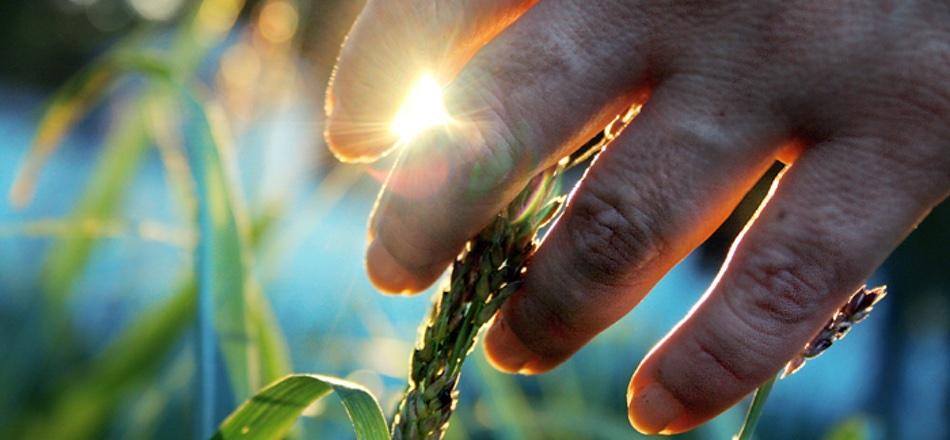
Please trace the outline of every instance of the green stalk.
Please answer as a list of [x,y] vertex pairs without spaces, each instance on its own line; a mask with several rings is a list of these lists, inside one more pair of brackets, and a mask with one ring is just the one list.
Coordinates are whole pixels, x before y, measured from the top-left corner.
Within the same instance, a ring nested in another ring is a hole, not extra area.
[[739,432],[734,440],[751,440],[755,429],[761,417],[764,406],[778,377],[779,376],[775,376],[759,387],[756,391],[743,424]]
[[443,290],[434,304],[422,335],[412,355],[409,382],[391,426],[393,439],[437,439],[443,437],[458,400],[457,386],[463,362],[474,346],[478,333],[500,308],[504,301],[517,290],[523,281],[525,264],[536,248],[536,233],[558,212],[563,200],[559,193],[559,176],[563,166],[541,175],[498,214],[494,221],[469,242],[462,254],[453,262],[449,286]]
[[886,286],[880,286],[870,289],[863,285],[842,305],[832,315],[823,328],[806,344],[798,355],[789,362],[781,372],[757,389],[745,420],[734,440],[752,440],[754,430],[761,416],[762,410],[776,380],[787,377],[801,368],[808,359],[813,359],[823,353],[837,341],[845,337],[855,325],[866,319],[873,310],[874,306],[886,296],[887,292]]

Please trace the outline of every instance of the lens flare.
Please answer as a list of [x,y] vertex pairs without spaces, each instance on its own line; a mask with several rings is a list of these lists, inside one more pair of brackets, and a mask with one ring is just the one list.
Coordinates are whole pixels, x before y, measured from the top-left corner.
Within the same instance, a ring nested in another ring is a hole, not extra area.
[[400,141],[408,140],[423,131],[431,127],[448,123],[451,119],[444,105],[441,86],[431,75],[424,75],[416,84],[410,92],[391,125],[392,132],[399,137]]

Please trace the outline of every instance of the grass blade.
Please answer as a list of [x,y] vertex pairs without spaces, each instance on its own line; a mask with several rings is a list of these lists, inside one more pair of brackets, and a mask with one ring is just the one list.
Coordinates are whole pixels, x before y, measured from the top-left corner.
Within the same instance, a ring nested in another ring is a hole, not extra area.
[[36,133],[23,164],[12,186],[9,196],[12,205],[20,209],[28,204],[34,192],[36,179],[45,161],[55,150],[66,134],[73,126],[102,95],[104,90],[113,82],[115,71],[109,62],[99,62],[82,71],[58,90],[50,101],[38,125]]
[[[141,128],[144,123],[144,116],[136,108],[125,115],[115,131],[111,133],[106,143],[103,155],[98,162],[91,181],[70,216],[75,221],[113,218],[122,197],[130,186],[129,182],[135,174],[149,145],[145,131]],[[79,275],[83,272],[95,242],[94,238],[73,236],[56,240],[42,269],[46,301],[52,315],[49,320],[56,322],[69,292]]]
[[249,397],[253,387],[250,381],[248,332],[245,314],[245,283],[246,271],[243,248],[231,198],[230,189],[209,117],[203,105],[183,88],[183,100],[187,110],[184,132],[189,144],[187,149],[196,185],[198,206],[199,239],[196,262],[196,273],[198,278],[199,390],[200,431],[203,437],[211,433],[216,405],[214,383],[215,358],[220,350],[227,368],[229,382],[239,402]]
[[291,369],[290,350],[271,307],[269,303],[255,284],[249,289],[247,301],[248,325],[250,329],[257,352],[257,357],[260,361],[259,383],[269,383],[289,373]]
[[307,406],[334,391],[340,398],[353,425],[357,440],[389,440],[388,428],[380,406],[374,397],[362,386],[341,379],[320,375],[290,375],[270,385],[243,404],[223,422],[213,439],[249,439],[260,440],[281,438]]
[[779,376],[775,376],[761,386],[756,390],[751,404],[748,411],[747,415],[739,432],[734,439],[738,440],[752,440],[755,429],[761,417],[764,406],[778,377]]
[[[215,131],[208,109],[188,88],[175,81],[171,69],[164,68],[160,60],[146,56],[129,56],[122,65],[129,69],[143,73],[175,90],[185,108],[183,130],[197,194],[199,242],[196,251],[196,269],[198,297],[199,429],[203,436],[211,433],[216,409],[215,359],[220,352],[224,360],[233,393],[239,401],[246,399],[257,386],[262,374],[266,379],[283,373],[289,366],[289,357],[281,335],[262,296],[253,294],[248,276],[244,236],[250,237],[252,228],[240,228],[231,188],[220,149],[219,132]],[[258,350],[267,351],[263,360]],[[249,328],[248,320],[253,320],[254,328]],[[256,307],[248,308],[249,298]]]

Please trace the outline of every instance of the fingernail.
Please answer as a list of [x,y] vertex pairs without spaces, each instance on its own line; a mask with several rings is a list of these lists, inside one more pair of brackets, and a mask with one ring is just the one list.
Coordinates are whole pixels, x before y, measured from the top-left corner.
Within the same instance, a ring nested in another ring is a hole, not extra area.
[[525,367],[534,357],[531,351],[527,349],[521,341],[513,332],[504,317],[500,312],[487,332],[485,339],[485,354],[490,364],[500,371],[510,373],[529,374]]
[[387,293],[398,294],[410,293],[416,290],[416,281],[414,275],[401,265],[378,240],[373,240],[368,247],[366,257],[366,269],[371,282],[379,289]]
[[662,434],[668,426],[685,412],[685,407],[667,390],[659,384],[654,382],[641,389],[632,390],[631,394],[628,398],[628,415],[631,425],[638,431],[647,435]]

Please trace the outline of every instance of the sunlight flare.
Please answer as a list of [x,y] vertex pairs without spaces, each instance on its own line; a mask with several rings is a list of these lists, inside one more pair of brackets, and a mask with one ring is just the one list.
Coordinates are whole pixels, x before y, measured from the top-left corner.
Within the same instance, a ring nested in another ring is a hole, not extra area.
[[392,132],[399,138],[400,142],[408,140],[423,131],[431,127],[448,123],[452,120],[444,106],[442,88],[432,75],[424,75],[411,90],[391,125]]

